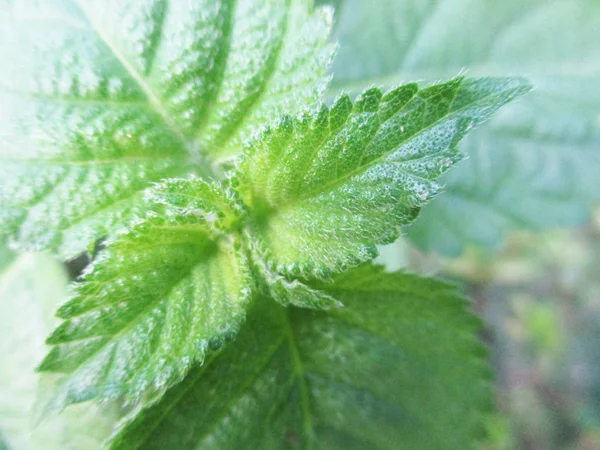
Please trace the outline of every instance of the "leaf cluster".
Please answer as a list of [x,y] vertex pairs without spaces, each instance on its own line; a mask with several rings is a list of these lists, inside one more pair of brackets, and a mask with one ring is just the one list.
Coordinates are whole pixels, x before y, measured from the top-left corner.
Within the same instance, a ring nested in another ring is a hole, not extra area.
[[522,78],[456,78],[422,87],[412,82],[387,89],[366,88],[354,101],[344,93],[329,105],[321,102],[333,48],[328,42],[332,11],[297,0],[282,2],[262,0],[103,2],[88,0],[54,0],[42,4],[25,0],[3,7],[2,57],[23,72],[3,77],[0,135],[3,140],[0,227],[13,248],[48,249],[67,259],[107,236],[106,247],[74,285],[56,314],[62,321],[46,340],[53,347],[37,369],[51,377],[55,385],[47,408],[56,410],[92,399],[134,406],[112,443],[114,448],[332,448],[393,448],[401,440],[410,448],[467,448],[479,431],[489,392],[481,349],[474,336],[477,325],[453,286],[400,273],[390,274],[371,264],[379,245],[391,243],[443,187],[436,179],[462,158],[458,141],[508,102],[531,89]]

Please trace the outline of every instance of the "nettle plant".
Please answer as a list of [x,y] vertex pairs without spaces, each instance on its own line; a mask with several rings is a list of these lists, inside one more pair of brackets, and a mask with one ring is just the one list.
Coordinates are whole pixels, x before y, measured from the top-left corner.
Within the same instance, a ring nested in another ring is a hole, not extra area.
[[520,78],[456,78],[421,88],[414,82],[383,91],[373,86],[352,99],[344,93],[328,105],[322,100],[335,47],[329,40],[332,10],[313,7],[309,0],[146,0],[142,1],[22,0],[3,6],[1,30],[1,231],[13,248],[31,251],[49,250],[65,261],[93,248],[104,237],[105,245],[71,288],[71,296],[56,312],[62,322],[46,340],[51,349],[38,368],[51,383],[44,408],[54,411],[89,400],[120,405],[120,419],[108,444],[111,448],[218,449],[318,448],[461,449],[475,446],[491,403],[491,388],[484,350],[477,338],[478,322],[454,285],[405,273],[389,273],[373,263],[378,245],[391,243],[442,187],[434,180],[463,157],[456,147],[465,133],[531,87]]

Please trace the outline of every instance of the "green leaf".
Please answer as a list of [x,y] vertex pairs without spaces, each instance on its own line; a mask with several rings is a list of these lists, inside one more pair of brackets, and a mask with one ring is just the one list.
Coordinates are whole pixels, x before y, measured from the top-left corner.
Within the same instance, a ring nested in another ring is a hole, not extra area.
[[13,251],[10,250],[7,246],[6,240],[5,240],[0,237],[0,274],[5,267],[6,267],[13,261],[15,256]]
[[112,1],[78,0],[19,0],[0,4],[0,155],[0,234],[10,234],[19,247],[36,250],[50,248],[66,259],[86,249],[89,243],[102,236],[110,234],[143,212],[142,191],[161,179],[193,173],[204,174],[212,172],[205,157],[229,157],[263,123],[316,101],[329,79],[325,73],[334,48],[327,41],[331,19],[330,9],[312,9],[306,0],[200,0],[188,3],[174,0]]
[[420,248],[458,255],[468,243],[499,248],[509,231],[518,228],[544,229],[550,227],[575,225],[587,220],[592,203],[598,202],[600,162],[600,123],[598,119],[600,100],[600,36],[597,25],[600,21],[600,3],[594,0],[571,1],[563,0],[496,1],[491,0],[386,0],[375,2],[363,0],[346,0],[337,19],[335,37],[340,41],[340,50],[334,65],[333,95],[341,90],[356,89],[372,85],[391,85],[399,79],[437,80],[465,69],[474,76],[526,74],[536,87],[535,92],[503,111],[493,123],[475,132],[465,143],[464,149],[470,157],[457,169],[441,180],[447,184],[447,194],[426,207],[416,223],[408,229],[409,236]]
[[147,192],[149,213],[115,237],[74,290],[72,298],[57,311],[64,321],[46,341],[54,347],[40,366],[40,370],[60,374],[57,392],[49,407],[55,409],[94,398],[154,401],[169,387],[182,380],[193,365],[203,361],[209,349],[215,349],[238,333],[255,283],[280,304],[323,309],[340,307],[339,300],[297,278],[328,275],[374,257],[376,245],[394,240],[399,226],[415,217],[419,206],[441,189],[434,179],[461,156],[454,147],[467,131],[512,98],[530,89],[522,79],[478,79],[466,81],[460,78],[420,90],[414,84],[402,86],[382,95],[378,89],[367,90],[354,105],[344,96],[330,109],[323,105],[319,111],[293,119],[287,116],[251,142],[239,168],[222,185],[197,178],[168,180]]
[[222,229],[232,226],[240,210],[232,193],[230,197],[218,186],[193,179],[167,181],[153,190],[149,196],[150,202],[160,200],[148,215],[117,235],[85,274],[81,283],[75,285],[71,298],[58,309],[58,316],[65,320],[46,341],[54,347],[41,364],[39,370],[58,374],[56,393],[48,407],[54,409],[95,398],[102,399],[122,398],[131,402],[160,396],[165,389],[182,379],[192,366],[202,361],[209,350],[214,350],[235,335],[245,316],[245,310],[250,298],[251,279],[247,259],[234,235],[223,235]]
[[[414,225],[408,229],[408,237],[422,249],[433,250],[450,255],[458,255],[470,243],[496,250],[501,249],[506,236],[514,229],[542,230],[555,227],[576,226],[589,220],[590,211],[598,199],[600,164],[600,126],[594,123],[594,115],[583,119],[584,112],[561,117],[563,112],[553,118],[549,118],[547,101],[541,101],[536,105],[524,102],[483,129],[475,132],[463,149],[469,156],[467,164],[445,178],[446,194],[435,204],[428,205]],[[541,94],[541,87],[534,94],[539,98]],[[545,95],[556,97],[547,90]]]
[[44,386],[43,381],[34,371],[35,366],[46,350],[43,344],[45,335],[52,329],[52,313],[58,302],[64,298],[68,279],[62,265],[46,255],[31,254],[19,257],[0,277],[0,327],[2,334],[0,345],[0,434],[7,447],[14,450],[75,450],[100,448],[100,444],[110,435],[115,411],[106,405],[102,411],[92,405],[72,408],[58,416],[46,419],[35,427],[34,417],[39,401],[39,395]]
[[362,267],[343,276],[334,283],[319,286],[348,306],[326,312],[283,308],[263,298],[257,300],[246,324],[235,342],[204,366],[196,369],[181,383],[168,392],[159,403],[143,411],[121,431],[112,444],[112,450],[187,448],[225,449],[271,448],[456,450],[474,448],[474,442],[482,431],[483,415],[490,403],[489,371],[483,360],[484,351],[475,334],[479,322],[465,309],[466,303],[454,287],[442,282],[399,273],[389,274],[376,267]]
[[376,254],[376,245],[392,242],[398,235],[398,227],[413,221],[421,206],[442,189],[435,179],[462,157],[455,145],[474,126],[486,119],[505,103],[529,90],[529,84],[521,78],[463,80],[456,79],[419,90],[415,83],[395,88],[383,95],[375,88],[365,90],[354,104],[344,95],[338,98],[330,109],[324,106],[316,112],[303,114],[296,118],[285,117],[249,144],[245,157],[240,164],[241,194],[252,211],[254,223],[249,226],[252,239],[258,240],[264,258],[274,271],[285,276],[322,277],[373,258]]
[[10,449],[3,436],[0,431],[0,450],[10,450]]

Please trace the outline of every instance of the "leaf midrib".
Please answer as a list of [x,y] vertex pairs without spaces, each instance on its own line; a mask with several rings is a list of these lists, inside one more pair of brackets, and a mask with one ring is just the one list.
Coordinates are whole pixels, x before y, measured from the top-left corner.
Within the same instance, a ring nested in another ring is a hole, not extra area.
[[[475,101],[470,102],[458,109],[452,109],[452,105],[461,87],[457,88],[447,113],[434,122],[423,128],[397,145],[392,149],[384,153],[365,164],[346,173],[342,176],[332,180],[325,184],[314,189],[307,191],[300,196],[289,200],[283,205],[277,205],[272,208],[273,212],[279,213],[286,209],[293,207],[296,203],[313,198],[322,193],[335,188],[354,176],[360,174],[382,162],[387,156],[398,149],[398,147],[405,145],[441,123],[451,117],[457,115],[471,107],[473,104],[482,102],[491,98],[498,97],[507,93],[507,91],[511,92],[515,92],[522,88],[518,86],[513,88],[497,92],[493,92],[485,96],[480,97]],[[381,129],[381,123],[375,135]],[[411,172],[407,172],[408,175],[415,176]],[[427,154],[422,157],[431,156],[431,154]]]
[[187,142],[183,133],[171,118],[159,98],[154,92],[144,78],[127,60],[123,54],[119,49],[109,38],[94,20],[81,0],[73,0],[74,3],[81,12],[99,38],[107,47],[117,60],[143,91],[147,98],[150,104],[161,117],[165,123],[177,137],[186,148],[188,148]]
[[308,388],[305,377],[305,367],[301,357],[298,343],[296,339],[289,312],[286,310],[282,309],[282,321],[284,329],[284,334],[288,342],[289,351],[293,367],[293,378],[297,379],[297,383],[300,399],[300,405],[302,412],[302,432],[304,436],[304,442],[306,450],[311,450],[314,448],[312,416],[310,404],[310,398]]
[[[256,97],[240,119],[229,131],[225,136],[223,136],[217,151],[214,151],[212,156],[217,160],[224,161],[228,156],[231,157],[231,151],[228,150],[232,140],[236,134],[252,116],[252,115],[261,105],[261,100],[268,92],[280,64],[283,50],[291,28],[291,22],[293,18],[290,9],[290,0],[284,0],[286,4],[286,16],[284,22],[284,26],[281,38],[275,50],[274,60],[272,65],[269,69],[266,77],[261,86],[260,91]],[[202,129],[196,135],[196,139],[201,138]]]
[[[296,202],[308,199],[328,190],[330,190],[356,175],[361,173],[378,164],[390,154],[397,150],[401,146],[405,145],[421,135],[425,132],[436,126],[453,114],[462,111],[472,105],[470,103],[458,110],[452,110],[452,105],[460,88],[460,84],[454,93],[452,101],[448,109],[448,113],[429,125],[421,129],[397,144],[394,148],[384,153],[370,161],[353,169],[339,177],[329,181],[324,185],[309,191],[302,195],[296,198]],[[373,135],[370,141],[365,145],[365,150],[380,131],[383,124],[387,123],[387,121],[379,122],[377,130]],[[397,114],[405,110],[408,104],[396,113]],[[411,103],[418,95],[418,94],[411,99]],[[481,100],[490,97],[487,96],[477,100]],[[429,154],[422,156],[431,156]]]

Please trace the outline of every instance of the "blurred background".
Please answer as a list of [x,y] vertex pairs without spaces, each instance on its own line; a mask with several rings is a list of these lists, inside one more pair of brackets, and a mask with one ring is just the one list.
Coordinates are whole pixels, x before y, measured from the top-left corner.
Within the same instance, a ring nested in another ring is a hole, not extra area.
[[469,246],[461,257],[453,258],[423,253],[404,240],[382,250],[380,260],[392,268],[404,267],[409,270],[454,280],[462,284],[464,291],[473,301],[473,308],[485,323],[482,337],[490,350],[490,361],[494,372],[498,413],[488,421],[489,436],[481,450],[570,450],[598,450],[600,446],[600,208],[590,224],[569,230],[557,230],[535,233],[522,231],[511,234],[503,249],[494,254],[477,247]]

